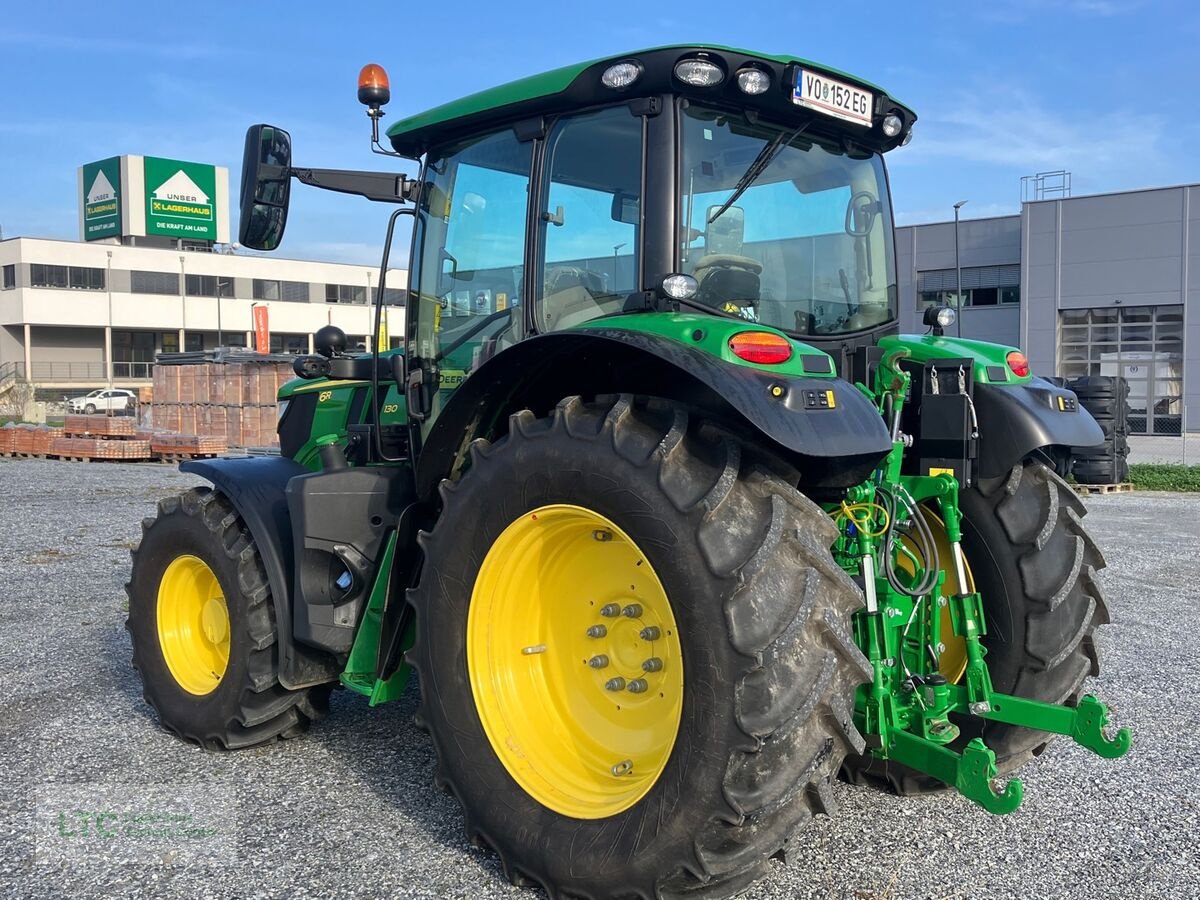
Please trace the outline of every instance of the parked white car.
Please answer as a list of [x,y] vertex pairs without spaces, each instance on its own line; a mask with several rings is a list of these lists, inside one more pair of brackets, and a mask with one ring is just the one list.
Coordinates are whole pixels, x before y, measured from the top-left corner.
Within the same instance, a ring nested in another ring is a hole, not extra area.
[[121,413],[129,412],[134,409],[136,402],[136,395],[132,391],[121,389],[98,389],[80,397],[73,398],[68,401],[68,411],[72,413],[83,413],[88,414],[111,411]]

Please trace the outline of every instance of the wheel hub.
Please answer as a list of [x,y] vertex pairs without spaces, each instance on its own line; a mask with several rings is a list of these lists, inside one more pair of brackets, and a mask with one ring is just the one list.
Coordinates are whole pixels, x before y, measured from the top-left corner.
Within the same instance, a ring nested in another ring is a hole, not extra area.
[[537,801],[561,814],[583,819],[612,816],[634,805],[652,787],[669,760],[682,713],[683,660],[671,603],[647,558],[627,534],[599,513],[578,506],[554,505],[533,510],[510,524],[486,555],[473,590],[467,630],[468,667],[477,710],[494,751],[514,779]]
[[167,668],[179,686],[190,694],[200,695],[211,693],[220,683],[228,664],[230,652],[230,627],[227,603],[215,573],[203,560],[191,555],[181,555],[167,566],[160,581],[156,607],[159,644]]

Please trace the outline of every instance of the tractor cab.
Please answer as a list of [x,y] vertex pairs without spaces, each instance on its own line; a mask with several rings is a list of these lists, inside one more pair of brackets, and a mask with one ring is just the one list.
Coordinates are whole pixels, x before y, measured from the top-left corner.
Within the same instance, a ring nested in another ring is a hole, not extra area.
[[896,330],[896,288],[890,200],[882,153],[908,140],[915,116],[876,88],[819,70],[804,61],[674,46],[536,76],[400,122],[388,132],[396,152],[426,157],[412,274],[415,356],[426,357],[486,316],[493,319],[473,339],[482,356],[526,335],[572,328],[599,318],[633,312],[683,309],[764,324],[810,343],[842,344]]
[[[492,89],[399,121],[387,131],[392,154],[421,161],[419,178],[290,168],[290,138],[280,129],[264,126],[247,141],[242,243],[268,250],[282,239],[287,207],[286,170],[303,182],[363,194],[379,201],[415,200],[409,283],[406,392],[410,408],[427,430],[456,386],[498,352],[530,337],[564,331],[628,314],[681,311],[752,323],[834,354],[840,372],[853,351],[898,330],[892,214],[883,154],[909,141],[916,115],[874,85],[802,60],[716,47],[674,46],[568,67]],[[390,94],[378,65],[364,67],[360,92],[376,130]]]

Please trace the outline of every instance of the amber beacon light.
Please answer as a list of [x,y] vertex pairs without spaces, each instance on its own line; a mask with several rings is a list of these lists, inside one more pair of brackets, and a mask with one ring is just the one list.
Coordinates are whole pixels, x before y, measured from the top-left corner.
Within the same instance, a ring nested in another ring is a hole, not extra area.
[[357,95],[359,101],[373,110],[387,104],[390,100],[390,86],[387,74],[383,67],[373,62],[362,67],[359,74]]

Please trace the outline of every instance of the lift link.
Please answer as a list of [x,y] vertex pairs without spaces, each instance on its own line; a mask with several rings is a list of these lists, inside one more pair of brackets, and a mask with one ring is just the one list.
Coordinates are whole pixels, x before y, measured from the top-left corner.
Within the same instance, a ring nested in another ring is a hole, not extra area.
[[[870,480],[849,490],[843,503],[828,507],[840,527],[833,551],[843,568],[861,580],[866,603],[854,622],[855,639],[872,665],[872,682],[860,690],[855,716],[874,757],[898,762],[939,779],[994,814],[1013,812],[1022,803],[1023,784],[1015,778],[996,791],[996,754],[979,738],[971,739],[960,753],[950,748],[960,732],[949,716],[968,716],[1065,735],[1104,758],[1117,758],[1129,750],[1131,738],[1127,728],[1107,738],[1108,709],[1093,696],[1085,696],[1074,709],[995,692],[986,660],[984,598],[973,591],[962,547],[962,519],[959,507],[959,484],[952,474],[901,475],[908,437],[900,431],[901,416],[912,379],[901,365],[909,351],[902,349],[885,354],[877,367],[871,387],[857,386],[873,400],[891,431],[892,449]],[[939,559],[936,576],[926,570],[937,549],[915,551],[905,544],[914,540],[914,519],[936,510],[941,522],[950,559]],[[945,644],[952,636],[962,641],[966,668],[952,685],[940,670]],[[910,572],[907,583],[895,581],[902,559]],[[944,591],[950,571],[957,589]],[[948,614],[949,627],[943,630],[942,613]]]

